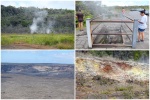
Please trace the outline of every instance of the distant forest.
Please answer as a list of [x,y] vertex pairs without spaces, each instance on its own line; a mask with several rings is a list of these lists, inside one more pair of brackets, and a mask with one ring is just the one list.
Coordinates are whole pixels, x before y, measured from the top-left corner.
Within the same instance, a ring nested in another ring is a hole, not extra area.
[[51,22],[52,22],[51,27],[51,32],[49,33],[74,33],[74,10],[60,9],[51,9],[45,8],[41,9],[33,7],[24,7],[16,8],[12,6],[7,6],[1,5],[1,32],[4,33],[29,33],[31,32],[30,27],[32,25],[34,17],[35,17],[35,12],[42,11],[47,11],[48,13],[47,17],[45,19],[46,23],[48,19],[50,23]]
[[130,60],[131,59],[137,61],[143,59],[149,59],[149,51],[95,51],[91,50],[93,51],[89,50],[91,51],[76,51],[79,52],[86,54],[87,53],[91,54],[95,56],[101,57],[108,56],[112,56],[113,58],[117,58],[123,60]]

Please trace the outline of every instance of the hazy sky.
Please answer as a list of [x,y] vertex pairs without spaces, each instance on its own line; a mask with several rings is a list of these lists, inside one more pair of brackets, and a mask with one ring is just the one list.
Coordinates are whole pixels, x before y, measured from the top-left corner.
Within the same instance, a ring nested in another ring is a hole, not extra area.
[[54,1],[49,0],[51,1],[45,0],[38,0],[40,1],[36,0],[37,1],[33,0],[21,0],[23,1],[19,0],[14,0],[16,1],[12,0],[7,1],[5,0],[1,0],[1,4],[7,6],[12,5],[10,6],[21,7],[29,7],[33,6],[31,7],[46,8],[61,9],[61,8],[64,9],[69,9],[74,10],[75,7],[73,6],[75,5],[74,1],[58,1],[52,0]]
[[[40,1],[36,0],[1,0],[1,4],[7,6],[12,5],[10,6],[20,7],[20,6],[24,7],[28,7],[32,6],[40,8],[50,8],[61,9],[59,8],[66,9],[70,9],[74,10],[75,9],[74,5],[75,5],[74,1],[76,0],[57,0],[59,1],[55,0],[57,1],[53,0],[38,0]],[[104,5],[111,6],[117,6],[115,5],[119,6],[117,5],[124,6],[139,5],[147,5],[149,4],[149,0],[97,0],[98,1],[102,1],[103,6]],[[80,0],[83,1],[93,1],[91,0]],[[96,0],[94,0],[92,0],[94,1]]]
[[2,50],[1,55],[2,56],[1,60],[2,62],[17,63],[57,63],[72,64],[74,63],[74,50],[57,50],[51,51],[53,50],[49,51],[45,50],[35,51],[29,51],[31,50],[25,51],[20,51],[14,50],[16,51],[11,50],[7,51],[8,50]]
[[103,5],[112,6],[117,6],[115,5],[120,6],[125,6],[138,5],[148,5],[149,4],[149,0],[101,0]]

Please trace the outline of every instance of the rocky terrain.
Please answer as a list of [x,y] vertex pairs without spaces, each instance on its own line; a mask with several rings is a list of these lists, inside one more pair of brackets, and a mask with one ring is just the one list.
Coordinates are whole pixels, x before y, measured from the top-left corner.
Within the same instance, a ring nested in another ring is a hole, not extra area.
[[78,99],[148,99],[149,97],[149,65],[145,63],[140,63],[132,61],[124,61],[109,57],[105,58],[91,57],[78,56],[77,58],[76,56],[76,85],[77,83],[76,92],[77,96],[75,97]]
[[2,79],[1,82],[2,82],[1,87],[1,95],[2,99],[73,99],[74,97],[74,65],[68,64],[46,64],[38,63],[40,64],[31,63],[27,64],[9,63],[2,63],[1,70],[2,73],[1,78]]
[[11,63],[13,64],[3,63],[2,66],[1,70],[3,74],[4,73],[9,73],[22,74],[36,76],[51,76],[56,77],[69,78],[73,78],[74,76],[74,70],[73,65],[69,64],[71,65],[67,64],[41,64],[43,63],[35,64],[19,64]]

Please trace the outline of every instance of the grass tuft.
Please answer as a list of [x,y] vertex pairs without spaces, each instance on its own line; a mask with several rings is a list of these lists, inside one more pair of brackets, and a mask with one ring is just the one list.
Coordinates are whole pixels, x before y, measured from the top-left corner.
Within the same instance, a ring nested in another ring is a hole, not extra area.
[[127,86],[129,87],[116,87],[115,90],[118,91],[130,91],[134,88],[131,86]]

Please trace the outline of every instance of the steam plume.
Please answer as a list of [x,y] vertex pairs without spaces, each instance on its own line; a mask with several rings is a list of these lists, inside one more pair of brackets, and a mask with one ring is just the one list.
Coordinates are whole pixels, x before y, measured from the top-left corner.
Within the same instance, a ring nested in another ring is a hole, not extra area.
[[30,31],[32,34],[35,33],[45,33],[49,34],[51,32],[52,24],[48,19],[48,12],[45,10],[41,11],[39,11],[34,13],[33,23],[32,24],[30,27]]

